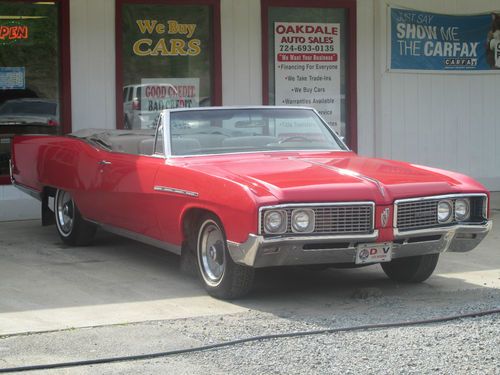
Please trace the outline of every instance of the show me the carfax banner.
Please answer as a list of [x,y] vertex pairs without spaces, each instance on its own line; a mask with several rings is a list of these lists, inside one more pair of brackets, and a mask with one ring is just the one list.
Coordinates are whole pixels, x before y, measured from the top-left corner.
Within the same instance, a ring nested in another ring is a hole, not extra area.
[[495,13],[475,15],[447,15],[390,7],[390,69],[392,70],[475,71],[500,70],[500,15]]

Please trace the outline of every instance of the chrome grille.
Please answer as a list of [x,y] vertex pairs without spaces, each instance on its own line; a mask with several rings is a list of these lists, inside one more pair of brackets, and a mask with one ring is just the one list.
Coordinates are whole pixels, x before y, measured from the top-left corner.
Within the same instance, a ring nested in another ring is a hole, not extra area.
[[417,229],[421,229],[440,226],[458,224],[454,218],[449,222],[445,224],[437,222],[437,209],[439,201],[444,200],[451,202],[454,211],[455,201],[460,198],[469,198],[471,214],[466,223],[479,223],[486,220],[486,196],[482,194],[465,194],[463,195],[454,195],[430,197],[424,197],[417,200],[413,199],[396,201],[396,206],[397,212],[395,225],[400,231]]
[[367,232],[372,230],[372,206],[341,206],[339,207],[322,207],[314,209],[316,221],[314,233],[354,233]]
[[[279,209],[286,210],[288,224],[286,234],[292,234],[291,223],[291,214],[294,209],[303,208],[309,208],[313,210],[315,214],[315,226],[313,234],[328,234],[332,235],[339,234],[351,234],[368,233],[372,232],[374,228],[373,219],[374,205],[369,203],[365,204],[359,204],[355,205],[346,203],[347,204],[323,205],[314,206],[306,205],[280,206]],[[267,208],[264,208],[261,212],[261,226],[260,231],[264,234],[263,221],[263,215]],[[292,233],[295,235],[298,233]]]
[[431,201],[404,202],[397,205],[397,226],[400,230],[428,227],[433,226],[438,224],[437,217],[437,209],[439,200],[434,200]]

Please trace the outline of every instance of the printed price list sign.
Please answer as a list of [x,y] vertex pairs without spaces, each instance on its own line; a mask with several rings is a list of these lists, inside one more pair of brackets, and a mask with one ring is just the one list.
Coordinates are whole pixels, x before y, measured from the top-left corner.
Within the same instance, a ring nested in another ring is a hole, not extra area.
[[309,106],[315,108],[334,130],[340,132],[340,27],[339,23],[299,23],[277,22],[274,25],[275,51],[275,105],[286,105]]

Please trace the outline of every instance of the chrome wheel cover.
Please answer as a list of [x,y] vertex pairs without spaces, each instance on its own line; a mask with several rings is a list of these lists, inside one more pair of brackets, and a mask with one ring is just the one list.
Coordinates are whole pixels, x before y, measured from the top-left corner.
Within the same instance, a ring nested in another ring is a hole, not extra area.
[[223,278],[226,266],[225,241],[222,231],[216,222],[209,219],[204,222],[199,230],[197,251],[198,259],[198,263],[202,277],[207,284],[214,287],[220,284]]
[[75,208],[73,200],[68,192],[59,190],[56,195],[55,206],[56,218],[57,226],[61,235],[66,237],[70,235],[73,229],[75,217]]

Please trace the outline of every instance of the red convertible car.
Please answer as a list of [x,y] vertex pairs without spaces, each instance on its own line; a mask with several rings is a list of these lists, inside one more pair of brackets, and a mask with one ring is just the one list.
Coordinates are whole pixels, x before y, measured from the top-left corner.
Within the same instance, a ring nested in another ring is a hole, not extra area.
[[12,147],[11,178],[14,185],[42,200],[42,224],[54,221],[61,239],[67,244],[82,245],[89,243],[98,227],[195,259],[200,278],[209,294],[219,298],[236,298],[248,292],[252,286],[255,268],[291,265],[315,265],[339,267],[355,267],[378,263],[390,278],[399,282],[422,282],[433,273],[440,253],[470,251],[488,234],[492,224],[488,217],[488,191],[479,183],[464,175],[407,163],[356,156],[312,109],[299,107],[263,107],[217,108],[207,108],[166,110],[158,117],[156,130],[109,130],[89,129],[64,136],[19,136],[14,138]]

